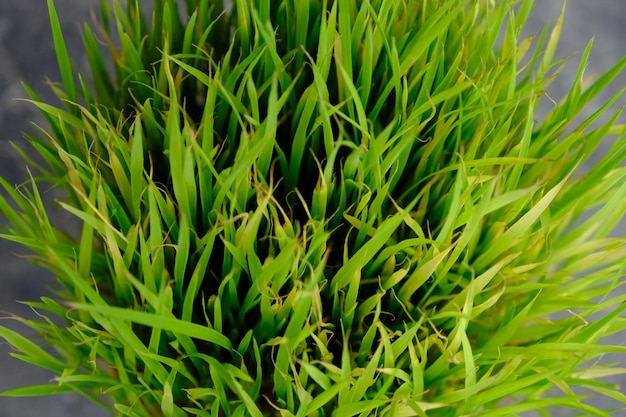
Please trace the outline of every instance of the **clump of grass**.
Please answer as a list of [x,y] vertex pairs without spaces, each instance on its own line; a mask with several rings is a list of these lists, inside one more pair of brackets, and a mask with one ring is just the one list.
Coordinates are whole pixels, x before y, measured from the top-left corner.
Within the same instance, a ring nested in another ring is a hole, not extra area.
[[[619,112],[598,123],[622,92],[584,121],[575,117],[626,65],[626,57],[592,83],[582,78],[592,42],[581,55],[578,74],[568,94],[539,122],[535,111],[563,62],[553,59],[563,19],[527,40],[518,38],[534,3],[528,0],[501,2],[446,0],[409,1],[235,1],[230,10],[217,0],[156,1],[150,19],[138,0],[104,2],[99,33],[85,25],[84,38],[93,84],[72,68],[52,2],[48,2],[62,79],[54,88],[66,107],[51,106],[29,90],[50,128],[30,140],[48,166],[27,160],[36,173],[17,189],[1,180],[7,193],[0,205],[12,226],[4,237],[34,250],[38,262],[55,273],[65,292],[28,303],[41,314],[41,320],[22,320],[47,338],[59,355],[53,355],[15,331],[0,327],[0,335],[17,349],[16,357],[58,374],[53,384],[15,389],[3,395],[42,395],[76,391],[124,416],[508,416],[557,406],[599,416],[613,415],[588,404],[589,395],[601,395],[626,405],[624,394],[600,378],[625,371],[617,365],[599,364],[604,354],[626,354],[626,347],[601,344],[603,337],[626,329],[624,296],[617,293],[626,267],[625,241],[610,234],[626,209],[625,126],[617,123]],[[74,239],[52,223],[40,194],[44,181],[68,193],[59,204],[79,220],[81,233]],[[583,176],[576,171],[608,135],[615,138],[611,150]],[[112,72],[100,45],[103,40],[112,58]],[[47,316],[64,319],[61,326]]]

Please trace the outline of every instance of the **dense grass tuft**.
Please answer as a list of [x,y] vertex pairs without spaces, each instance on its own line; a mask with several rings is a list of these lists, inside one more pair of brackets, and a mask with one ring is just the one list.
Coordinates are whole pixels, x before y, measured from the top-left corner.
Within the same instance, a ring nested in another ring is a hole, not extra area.
[[[568,94],[540,121],[536,110],[563,62],[554,58],[562,21],[526,40],[518,37],[533,6],[533,1],[431,0],[307,1],[236,0],[231,10],[218,0],[157,0],[151,14],[137,0],[104,2],[99,30],[84,27],[84,41],[92,74],[76,74],[66,50],[53,2],[48,2],[62,79],[54,88],[66,107],[47,105],[31,91],[32,101],[47,118],[49,129],[29,138],[48,166],[34,166],[31,180],[16,189],[4,181],[0,207],[12,226],[3,237],[21,243],[36,253],[38,262],[55,273],[66,292],[31,303],[42,319],[24,322],[45,336],[60,354],[55,357],[16,332],[0,327],[0,335],[18,350],[17,357],[57,373],[54,384],[10,390],[3,395],[42,395],[75,390],[124,416],[393,416],[509,416],[563,406],[596,416],[616,415],[587,404],[590,395],[602,395],[624,405],[626,396],[600,379],[626,370],[599,361],[606,353],[626,354],[626,347],[601,344],[603,337],[626,329],[626,295],[618,295],[626,266],[626,241],[610,234],[626,211],[626,127],[616,123],[621,112],[601,119],[622,92],[584,121],[576,117],[626,67],[626,58],[590,84],[582,77],[592,43],[581,56],[578,75]],[[48,181],[67,193],[59,204],[78,219],[81,231],[75,239],[52,224],[40,193]],[[583,176],[578,169],[608,136],[615,145]],[[46,316],[63,318],[61,326]]]

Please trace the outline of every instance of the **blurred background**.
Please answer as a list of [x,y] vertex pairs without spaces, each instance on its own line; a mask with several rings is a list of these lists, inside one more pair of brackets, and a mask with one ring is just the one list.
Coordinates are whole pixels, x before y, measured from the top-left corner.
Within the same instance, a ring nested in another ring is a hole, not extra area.
[[[26,97],[20,82],[26,82],[47,100],[55,100],[46,84],[46,79],[60,81],[53,47],[45,0],[0,0],[0,175],[11,184],[21,183],[26,177],[25,164],[11,147],[9,141],[25,146],[22,132],[35,132],[32,123],[44,125],[33,105],[16,99]],[[550,96],[557,100],[567,91],[575,75],[579,57],[591,38],[596,37],[586,75],[606,71],[626,54],[626,0],[570,0],[567,6],[562,37],[557,56],[570,56],[569,64],[563,74],[553,83]],[[18,246],[0,239],[0,318],[13,314],[25,317],[35,317],[33,312],[19,300],[37,300],[55,286],[53,277],[48,273],[31,265],[20,255],[25,252]],[[103,417],[107,414],[78,395],[67,394],[54,397],[32,398],[0,398],[0,417],[59,417],[78,416]],[[79,33],[84,22],[91,22],[98,8],[99,0],[55,0],[69,51],[79,68],[87,68]],[[21,362],[9,356],[10,347],[0,342],[0,391],[32,384],[45,384],[53,378],[52,374]],[[563,3],[558,0],[537,0],[536,8],[526,29],[527,36],[539,31],[547,21],[555,23]],[[626,73],[623,73],[603,96],[598,97],[586,113],[590,114],[626,84]],[[612,337],[611,343],[626,345],[626,333]],[[3,320],[1,324],[17,329],[21,328],[13,320]],[[626,236],[626,227],[624,220],[615,235]],[[626,389],[626,377],[612,379]],[[626,105],[626,98],[622,97],[615,107]],[[0,225],[6,221],[0,216]],[[625,124],[626,118],[622,117],[621,122]]]

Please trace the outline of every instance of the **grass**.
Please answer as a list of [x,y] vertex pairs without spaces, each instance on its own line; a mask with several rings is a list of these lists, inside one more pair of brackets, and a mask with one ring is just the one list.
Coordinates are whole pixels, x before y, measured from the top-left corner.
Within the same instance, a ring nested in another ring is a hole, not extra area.
[[[53,88],[65,107],[51,106],[26,87],[50,126],[29,139],[47,166],[33,163],[30,180],[16,188],[4,181],[0,208],[12,226],[2,237],[22,244],[35,253],[35,261],[53,272],[65,291],[27,303],[42,315],[39,320],[18,319],[44,336],[57,353],[51,354],[18,332],[0,326],[0,335],[16,349],[15,357],[55,372],[55,383],[11,390],[2,395],[44,395],[76,391],[122,416],[510,416],[533,410],[546,417],[556,406],[576,410],[582,415],[609,416],[625,408],[626,396],[601,378],[626,372],[619,364],[602,364],[605,354],[625,355],[626,347],[603,344],[603,338],[626,329],[626,295],[620,294],[626,263],[625,239],[611,234],[626,210],[626,126],[618,123],[621,112],[608,113],[623,91],[583,121],[576,117],[626,67],[626,57],[593,82],[582,77],[592,43],[584,50],[571,91],[540,121],[535,112],[564,63],[554,57],[563,20],[528,39],[518,38],[534,3],[529,0],[498,2],[449,0],[405,1],[235,1],[231,11],[222,2],[157,0],[150,17],[137,0],[104,2],[98,28],[84,27],[84,41],[92,74],[76,74],[65,45],[53,3],[47,1],[62,78]],[[41,196],[42,185],[50,183],[67,194],[58,204],[78,219],[81,233],[74,238],[52,222]],[[614,141],[608,153],[583,175],[577,170],[608,136]],[[597,409],[587,401],[596,394],[617,401],[622,409]]]

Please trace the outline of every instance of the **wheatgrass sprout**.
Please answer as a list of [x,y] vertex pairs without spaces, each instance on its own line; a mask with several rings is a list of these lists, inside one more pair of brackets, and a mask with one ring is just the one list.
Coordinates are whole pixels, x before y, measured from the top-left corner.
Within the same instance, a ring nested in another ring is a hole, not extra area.
[[[626,347],[603,344],[603,338],[626,329],[626,295],[620,292],[626,266],[626,240],[610,234],[626,211],[626,127],[618,122],[621,112],[607,115],[622,91],[586,120],[579,119],[582,110],[626,67],[626,57],[587,86],[582,78],[592,44],[582,54],[570,92],[542,119],[536,113],[549,84],[565,62],[554,58],[562,20],[527,39],[519,38],[533,1],[413,0],[325,1],[265,0],[224,2],[203,0],[157,0],[150,14],[138,0],[102,2],[101,22],[83,30],[91,74],[77,74],[66,49],[52,0],[47,1],[62,78],[53,88],[65,107],[50,105],[28,90],[50,126],[29,140],[46,162],[18,189],[4,180],[0,208],[11,225],[2,237],[23,244],[64,285],[63,293],[29,303],[41,317],[23,322],[45,336],[57,353],[50,353],[24,336],[2,326],[0,334],[24,361],[52,370],[58,377],[51,384],[12,389],[2,395],[45,395],[76,391],[122,416],[143,417],[336,416],[515,416],[531,410],[547,415],[557,406],[592,416],[616,416],[626,405],[626,396],[601,378],[625,372],[619,365],[601,362],[606,354],[626,355]],[[67,195],[58,204],[77,218],[81,233],[74,239],[53,224],[41,196],[43,182],[50,182]],[[607,154],[583,175],[578,169],[607,137],[614,142]],[[600,395],[612,401],[606,410],[593,407],[587,399]]]

